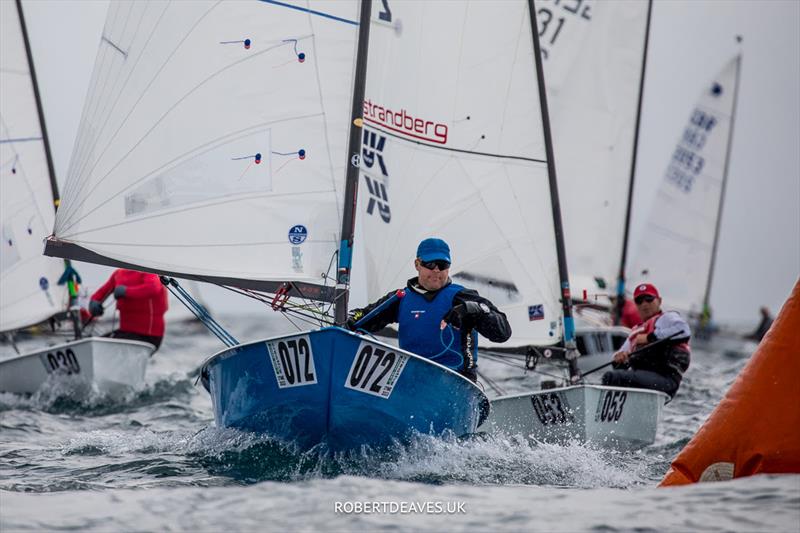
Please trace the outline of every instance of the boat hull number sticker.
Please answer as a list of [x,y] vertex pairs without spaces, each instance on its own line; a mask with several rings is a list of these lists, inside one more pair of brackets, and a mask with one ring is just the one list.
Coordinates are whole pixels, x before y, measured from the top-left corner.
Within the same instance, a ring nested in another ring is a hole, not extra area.
[[311,343],[307,335],[267,341],[267,347],[277,383],[279,388],[286,388],[316,384],[317,380]]
[[61,373],[69,375],[76,375],[80,374],[81,368],[73,349],[68,348],[65,350],[60,350],[53,352],[49,352],[41,355],[45,368],[48,373]]
[[535,412],[541,424],[546,426],[551,425],[564,424],[573,422],[574,418],[566,400],[561,394],[553,392],[553,393],[538,394],[531,397],[532,404]]
[[623,413],[623,410],[627,396],[627,391],[617,390],[607,390],[603,396],[602,402],[598,403],[598,408],[595,419],[603,422],[618,422]]
[[345,387],[358,391],[388,399],[399,379],[408,360],[408,356],[388,347],[373,344],[366,341],[362,341],[355,355],[345,382]]

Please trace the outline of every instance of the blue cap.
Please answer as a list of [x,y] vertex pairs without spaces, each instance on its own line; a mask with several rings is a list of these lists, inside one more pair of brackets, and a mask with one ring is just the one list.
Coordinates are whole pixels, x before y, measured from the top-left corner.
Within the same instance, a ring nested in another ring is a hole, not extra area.
[[424,262],[439,260],[444,260],[451,263],[450,250],[448,244],[443,240],[436,238],[429,238],[420,242],[420,243],[417,249],[417,257]]

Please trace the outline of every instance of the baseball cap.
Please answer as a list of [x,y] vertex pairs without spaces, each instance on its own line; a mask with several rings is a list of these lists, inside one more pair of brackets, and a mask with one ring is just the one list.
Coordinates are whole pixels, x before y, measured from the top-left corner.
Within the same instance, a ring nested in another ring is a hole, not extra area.
[[656,298],[660,298],[660,294],[654,285],[649,283],[644,283],[636,286],[633,296],[635,300],[639,295],[650,295]]
[[421,261],[426,262],[440,260],[451,262],[450,251],[448,244],[441,239],[435,238],[428,238],[421,241],[417,249],[417,256]]

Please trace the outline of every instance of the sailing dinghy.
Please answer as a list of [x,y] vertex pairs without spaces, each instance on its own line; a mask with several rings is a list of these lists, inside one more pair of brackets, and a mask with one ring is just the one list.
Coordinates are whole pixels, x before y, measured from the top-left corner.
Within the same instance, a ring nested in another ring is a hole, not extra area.
[[[508,349],[525,353],[534,347],[567,346],[576,353],[552,143],[548,137],[542,71],[535,52],[531,2],[477,2],[393,3],[382,25],[372,25],[365,103],[364,160],[360,169],[367,194],[360,195],[360,218],[365,238],[365,259],[368,300],[373,300],[404,284],[413,273],[406,253],[424,238],[437,235],[449,243],[453,254],[452,279],[488,298],[506,314],[514,332],[511,339],[502,345],[480,340],[481,354]],[[572,384],[561,405],[569,416],[545,418],[546,428],[568,426],[582,439],[588,422],[583,413],[600,410],[610,431],[637,426],[645,420],[647,430],[654,434],[664,395],[650,391],[625,391],[627,407],[618,408],[620,391]],[[496,398],[482,431],[520,433],[538,440],[536,401],[549,408],[553,391],[537,391],[518,396]],[[563,42],[555,34],[548,36],[549,57],[555,57],[557,45],[566,44],[571,61],[579,53],[571,39],[581,42],[587,22],[582,11],[564,23]],[[610,115],[601,122],[618,135],[632,135],[635,106],[628,104],[629,121],[620,125]],[[613,415],[601,412],[606,393],[615,401]],[[575,93],[564,87],[564,114]],[[653,439],[638,428],[629,441]],[[594,156],[605,165],[609,155],[598,150]],[[602,35],[615,18],[611,15],[603,24]]]
[[[708,307],[708,298],[728,164],[740,60],[738,56],[728,64],[703,92],[682,134],[662,183],[643,241],[634,259],[632,272],[649,271],[650,277],[662,290],[670,307],[697,314]],[[564,442],[572,439],[620,449],[632,449],[650,444],[654,441],[663,406],[670,398],[661,392],[636,389],[623,389],[589,385],[584,387],[559,387],[534,395],[512,395],[492,400],[492,413],[482,429],[510,431],[527,435],[536,440]],[[618,345],[611,330],[582,328],[576,335],[583,354],[593,354],[576,360],[579,371],[586,372],[608,361]],[[626,224],[622,246],[623,255],[620,271],[624,273],[627,230]],[[682,262],[682,269],[675,268],[675,257],[692,257]],[[579,278],[585,277],[584,263],[578,260]],[[624,295],[624,277],[619,275],[619,291]],[[612,4],[603,3],[595,6],[596,13]],[[638,6],[628,3],[626,9],[636,10]],[[593,277],[601,277],[604,271],[597,271]],[[618,21],[633,20],[617,17]],[[570,220],[575,211],[569,210]],[[548,60],[557,57],[551,53]],[[631,164],[635,170],[635,157]]]
[[[9,333],[43,322],[53,317],[62,317],[71,312],[69,283],[57,284],[65,269],[65,262],[41,256],[41,247],[53,224],[58,194],[21,5],[20,1],[0,3],[0,71],[0,81],[2,129],[0,133],[0,210],[3,240],[0,255],[0,332]],[[113,394],[143,385],[146,365],[155,347],[143,342],[89,337],[30,351],[0,361],[0,392],[33,394],[45,386],[55,386],[56,381],[78,382],[99,392]],[[76,335],[80,336],[80,328],[76,325]]]
[[262,432],[303,449],[322,444],[334,451],[406,440],[414,433],[464,435],[475,431],[489,407],[481,388],[446,367],[337,327],[346,320],[352,258],[358,167],[361,156],[363,94],[370,23],[384,24],[380,12],[371,16],[372,2],[250,2],[116,2],[111,5],[62,202],[46,254],[219,284],[261,301],[291,319],[318,327],[241,344],[206,315],[201,317],[229,347],[205,361],[200,377],[210,393],[217,425]]

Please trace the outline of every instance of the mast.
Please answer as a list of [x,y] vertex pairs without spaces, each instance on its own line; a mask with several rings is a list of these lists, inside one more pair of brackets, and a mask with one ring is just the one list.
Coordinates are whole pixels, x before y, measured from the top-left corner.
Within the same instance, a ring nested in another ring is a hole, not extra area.
[[[723,176],[716,222],[706,289],[703,301],[703,316],[705,317],[710,310],[709,306],[710,294],[718,244],[725,194],[727,183],[732,142],[738,97],[740,78],[740,72],[742,56],[740,52],[736,59],[736,79],[734,89],[734,94],[726,150],[726,154],[723,172]],[[741,42],[741,36],[737,36],[737,42]]]
[[362,129],[363,125],[363,103],[365,91],[371,9],[372,0],[362,0],[360,16],[358,42],[352,106],[345,191],[337,276],[337,294],[335,302],[335,324],[345,324],[347,319],[350,277],[356,214]]
[[641,115],[647,58],[652,6],[652,0],[648,0],[648,8],[639,88],[639,92],[632,153],[629,185],[624,232],[621,255],[620,266],[617,283],[617,311],[613,319],[615,325],[620,325],[625,296],[625,274],[627,254],[634,185],[634,181],[637,161]]
[[571,380],[576,381],[580,376],[575,357],[574,323],[572,315],[572,308],[563,231],[556,175],[553,146],[542,61],[534,0],[528,0],[535,61],[541,114],[544,135],[552,213],[554,226],[559,275],[561,283],[561,293],[562,309],[564,320],[564,333],[563,344],[568,350],[567,355]]
[[57,210],[60,198],[52,159],[51,152],[38,85],[32,55],[30,44],[21,3],[21,0],[16,0],[16,5],[20,22],[31,79],[33,87],[42,137],[46,158],[54,206]]

